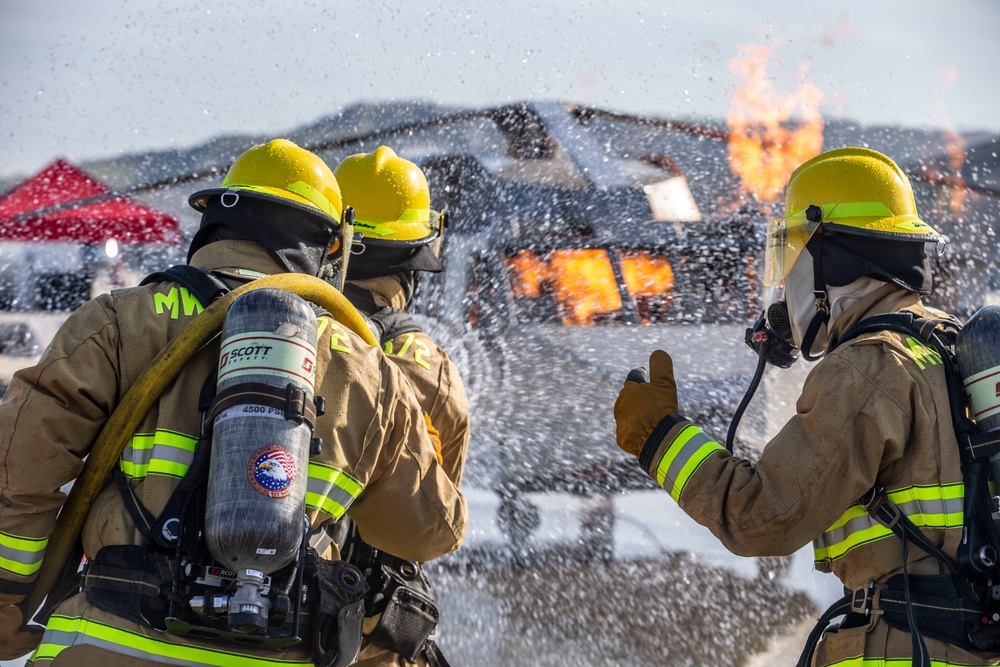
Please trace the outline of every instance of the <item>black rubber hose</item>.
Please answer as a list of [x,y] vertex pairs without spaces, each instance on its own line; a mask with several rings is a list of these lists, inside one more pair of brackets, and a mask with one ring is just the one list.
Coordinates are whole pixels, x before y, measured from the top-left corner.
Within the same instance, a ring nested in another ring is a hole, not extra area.
[[729,453],[733,452],[734,441],[736,432],[740,421],[754,394],[762,378],[767,361],[768,351],[771,345],[771,338],[769,338],[761,344],[758,351],[759,355],[758,362],[750,384],[734,414],[728,430],[726,442],[726,448]]

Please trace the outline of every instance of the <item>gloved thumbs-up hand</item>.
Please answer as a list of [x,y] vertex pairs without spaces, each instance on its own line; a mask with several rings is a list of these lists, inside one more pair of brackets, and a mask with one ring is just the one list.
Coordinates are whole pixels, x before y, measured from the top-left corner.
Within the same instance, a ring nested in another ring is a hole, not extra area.
[[41,641],[43,628],[25,623],[23,606],[24,596],[9,594],[0,594],[0,660],[12,660],[25,655],[35,649]]
[[648,382],[643,382],[641,377],[643,369],[632,369],[614,405],[614,416],[616,423],[616,437],[619,448],[638,457],[646,441],[656,426],[668,415],[678,412],[677,390],[673,370],[673,361],[665,351],[655,350],[650,357],[649,364]]

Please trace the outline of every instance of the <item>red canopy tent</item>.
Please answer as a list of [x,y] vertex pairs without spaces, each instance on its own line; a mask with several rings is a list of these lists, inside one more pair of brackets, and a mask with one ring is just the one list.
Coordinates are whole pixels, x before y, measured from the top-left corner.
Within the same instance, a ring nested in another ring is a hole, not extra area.
[[0,242],[33,242],[58,241],[91,244],[102,244],[111,239],[123,244],[177,244],[181,241],[180,224],[176,218],[143,205],[125,195],[113,191],[63,159],[56,159],[37,174],[0,197]]

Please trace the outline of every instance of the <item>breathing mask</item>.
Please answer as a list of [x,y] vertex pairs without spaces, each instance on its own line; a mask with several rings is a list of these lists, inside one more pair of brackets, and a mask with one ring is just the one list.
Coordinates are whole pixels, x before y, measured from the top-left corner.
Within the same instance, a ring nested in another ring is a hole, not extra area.
[[791,324],[787,304],[784,298],[783,290],[779,289],[775,295],[775,300],[759,313],[751,327],[746,330],[745,339],[747,345],[764,358],[766,362],[783,369],[791,366],[798,357],[798,349],[793,340]]
[[749,386],[731,421],[726,441],[727,451],[732,452],[736,429],[762,378],[767,362],[782,369],[788,368],[798,359],[799,351],[792,338],[792,329],[787,304],[784,298],[783,288],[775,289],[773,300],[757,317],[745,334],[745,343],[758,354],[758,362]]

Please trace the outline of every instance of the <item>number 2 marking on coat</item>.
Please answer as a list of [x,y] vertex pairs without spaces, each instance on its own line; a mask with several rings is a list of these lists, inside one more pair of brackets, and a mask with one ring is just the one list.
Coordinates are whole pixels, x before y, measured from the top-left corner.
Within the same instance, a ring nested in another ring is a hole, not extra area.
[[393,354],[393,341],[387,341],[384,348],[385,354],[402,358],[410,349],[412,344],[414,362],[426,369],[430,371],[430,366],[426,359],[429,354],[429,350],[424,342],[420,340],[416,340],[413,332],[404,334],[405,340],[397,353]]
[[347,332],[340,323],[328,319],[324,317],[319,319],[318,334],[320,338],[328,326],[330,330],[330,350],[351,354],[351,349],[347,344],[349,337]]

